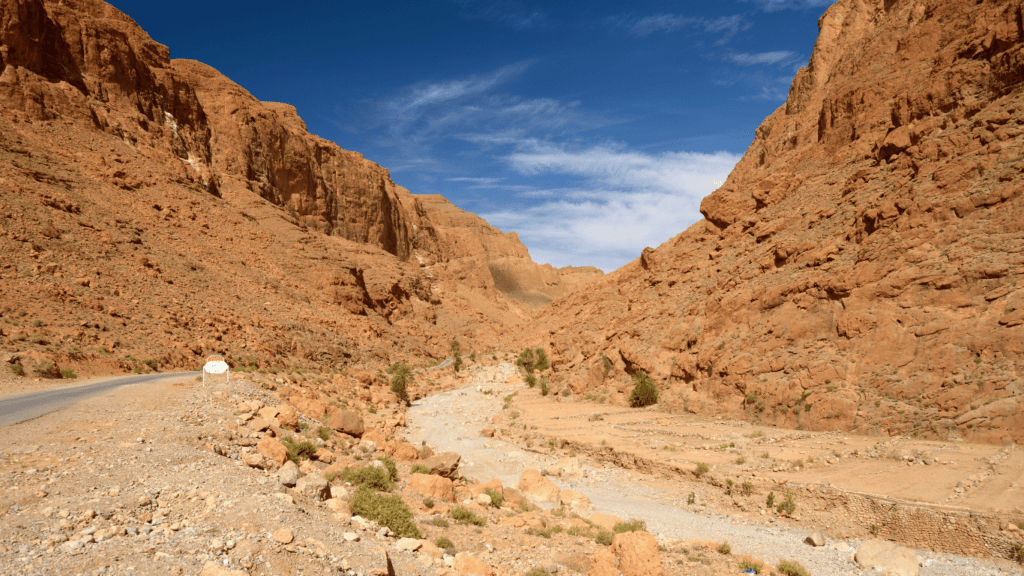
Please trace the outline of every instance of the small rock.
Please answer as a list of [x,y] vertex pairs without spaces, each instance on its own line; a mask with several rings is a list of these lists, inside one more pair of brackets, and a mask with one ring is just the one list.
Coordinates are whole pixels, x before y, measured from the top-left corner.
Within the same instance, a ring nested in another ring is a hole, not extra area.
[[277,471],[278,479],[281,484],[288,487],[295,487],[298,480],[298,468],[292,461],[288,461]]
[[397,548],[410,551],[414,551],[418,550],[423,546],[420,540],[412,538],[402,538],[397,541],[396,546]]
[[359,534],[354,532],[345,532],[343,535],[344,540],[351,542],[359,542],[360,538]]
[[274,540],[282,544],[289,544],[293,541],[294,537],[290,529],[285,528],[274,532],[272,536],[273,536]]
[[819,531],[814,531],[809,535],[805,538],[804,542],[815,547],[820,547],[826,545],[826,540],[824,535]]

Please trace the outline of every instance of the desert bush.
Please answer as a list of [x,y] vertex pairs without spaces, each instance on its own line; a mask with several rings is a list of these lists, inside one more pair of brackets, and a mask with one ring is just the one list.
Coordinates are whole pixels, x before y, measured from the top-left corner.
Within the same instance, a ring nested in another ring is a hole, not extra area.
[[549,385],[548,378],[545,377],[540,379],[540,392],[542,396],[546,396],[550,390]]
[[69,379],[73,379],[77,378],[77,374],[73,370],[68,368],[69,369],[61,369],[60,372],[62,378]]
[[450,525],[448,521],[441,517],[438,516],[432,519],[429,523],[435,526],[445,528],[449,527]]
[[531,388],[535,387],[537,383],[537,378],[532,372],[527,374],[524,380],[527,385]]
[[561,395],[564,397],[568,397],[572,395],[572,391],[569,387],[565,388],[561,391]]
[[595,542],[609,547],[612,543],[614,538],[614,533],[607,531],[600,531],[595,538]]
[[710,468],[708,464],[702,462],[697,464],[695,471],[695,476],[700,477],[709,472]]
[[407,404],[409,403],[408,386],[413,380],[413,374],[411,368],[405,363],[393,365],[392,368],[391,391],[397,396],[399,400]]
[[471,524],[479,526],[484,526],[486,522],[483,518],[476,516],[474,513],[467,509],[462,507],[457,507],[450,512],[451,517],[459,524]]
[[550,572],[546,569],[542,567],[534,567],[524,575],[527,576],[550,576]]
[[1017,542],[1013,545],[1015,558],[1014,559],[1019,563],[1024,564],[1024,543]]
[[346,467],[341,472],[342,478],[354,486],[369,488],[380,491],[385,491],[390,492],[394,487],[388,471],[380,468],[370,466],[356,469]]
[[486,488],[484,491],[491,499],[491,506],[495,508],[500,508],[504,502],[504,498],[503,494],[494,489],[490,488]]
[[383,456],[378,459],[384,464],[384,465],[388,472],[390,480],[393,482],[397,482],[399,478],[398,473],[397,466],[394,460],[387,456]]
[[744,496],[748,496],[752,495],[753,487],[752,483],[746,481],[741,484],[741,492]]
[[454,550],[455,548],[454,544],[449,538],[442,536],[435,539],[434,544],[439,548],[443,550]]
[[519,509],[523,512],[527,512],[530,510],[529,505],[525,500],[520,500],[519,503]]
[[373,520],[382,526],[386,526],[400,538],[412,538],[421,539],[422,535],[414,522],[412,512],[399,495],[380,494],[365,486],[361,486],[351,498],[350,503],[353,513],[367,519]]
[[430,468],[420,464],[416,464],[411,467],[410,474],[414,474],[418,473],[423,474],[430,474]]
[[778,571],[786,576],[810,576],[810,574],[802,565],[795,561],[789,560],[781,560],[777,566]]
[[634,387],[630,395],[629,402],[631,407],[643,407],[655,404],[658,400],[658,391],[651,379],[645,371],[639,370],[632,377]]
[[322,440],[326,441],[330,439],[331,432],[331,428],[324,426],[320,426],[318,430],[318,434],[321,439]]
[[606,355],[602,354],[601,356],[602,360],[602,367],[605,378],[610,372],[614,366],[612,362]]
[[422,503],[428,509],[433,507],[435,503],[433,499],[429,497],[423,499]]
[[769,492],[766,501],[767,508],[774,508],[775,498],[774,492]]
[[788,515],[792,515],[794,513],[796,506],[793,493],[787,492],[785,497],[783,501],[777,506],[776,510],[780,513],[784,512]]
[[154,359],[143,359],[142,363],[150,367],[153,371],[157,371],[158,367],[158,362]]
[[642,531],[646,531],[646,524],[644,520],[632,519],[628,521],[618,523],[613,526],[613,532],[616,534],[628,532]]
[[756,574],[760,574],[763,568],[762,564],[748,560],[742,560],[739,564],[739,569],[744,572],[751,570]]
[[297,465],[301,464],[301,460],[310,458],[317,452],[317,446],[311,442],[303,440],[302,442],[296,441],[292,436],[282,438],[281,443],[288,449],[288,457]]
[[754,404],[757,402],[758,398],[758,394],[755,392],[751,392],[746,395],[746,403],[750,404]]
[[25,372],[24,368],[21,363],[16,363],[11,365],[11,371],[15,374],[19,376],[24,376]]
[[727,542],[723,542],[717,549],[720,554],[727,555],[731,554],[731,547]]
[[60,372],[51,361],[43,361],[32,370],[38,375],[44,378],[60,378]]
[[564,529],[559,525],[550,528],[542,529],[533,528],[529,528],[524,532],[529,535],[538,536],[546,538],[551,538],[553,534],[561,533]]
[[691,505],[695,503],[695,494],[696,493],[692,492],[688,494],[687,500],[687,504]]

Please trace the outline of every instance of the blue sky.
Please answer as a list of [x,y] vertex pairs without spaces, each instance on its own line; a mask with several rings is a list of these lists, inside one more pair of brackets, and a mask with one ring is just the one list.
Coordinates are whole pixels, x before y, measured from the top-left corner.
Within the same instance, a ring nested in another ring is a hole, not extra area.
[[595,265],[608,272],[639,256],[645,246],[656,247],[699,219],[699,201],[721,183],[752,141],[755,127],[784,102],[793,74],[808,61],[817,33],[817,20],[830,3],[822,0],[758,0],[707,2],[632,1],[538,2],[527,0],[423,0],[412,2],[367,2],[295,0],[291,2],[178,0],[171,5],[144,0],[115,0],[111,3],[134,18],[154,39],[169,46],[172,58],[193,58],[214,66],[260,99],[294,104],[312,132],[357,152],[389,169],[394,180],[415,194],[438,193],[505,231],[517,231],[535,261],[561,266]]

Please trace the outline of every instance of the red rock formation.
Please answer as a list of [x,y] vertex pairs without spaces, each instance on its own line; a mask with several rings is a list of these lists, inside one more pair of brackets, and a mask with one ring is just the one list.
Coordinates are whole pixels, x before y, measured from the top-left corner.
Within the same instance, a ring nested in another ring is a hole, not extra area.
[[[824,13],[810,63],[795,76],[787,102],[761,124],[750,147],[723,186],[700,204],[705,220],[588,288],[555,302],[544,315],[544,332],[531,338],[554,347],[553,365],[579,390],[615,388],[636,370],[647,370],[665,390],[662,397],[667,407],[794,427],[1006,442],[1024,437],[1024,188],[1024,92],[1024,27],[1020,2],[940,2],[840,0]],[[606,382],[602,353],[614,364]]]

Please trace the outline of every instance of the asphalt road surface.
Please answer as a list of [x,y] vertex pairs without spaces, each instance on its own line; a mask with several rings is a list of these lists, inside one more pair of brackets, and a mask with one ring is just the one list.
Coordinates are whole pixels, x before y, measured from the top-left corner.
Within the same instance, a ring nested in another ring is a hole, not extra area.
[[105,379],[90,384],[23,394],[0,398],[0,427],[8,426],[36,418],[54,411],[70,407],[84,399],[111,391],[123,386],[150,383],[166,379],[201,375],[201,372],[182,372],[176,373],[137,375]]

